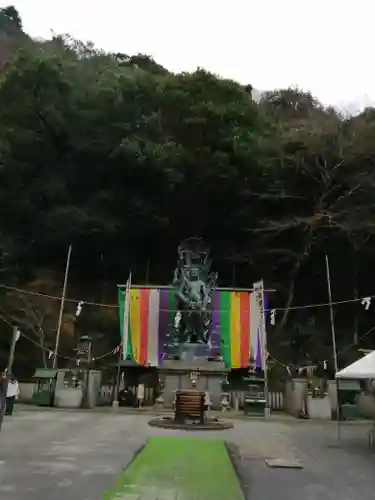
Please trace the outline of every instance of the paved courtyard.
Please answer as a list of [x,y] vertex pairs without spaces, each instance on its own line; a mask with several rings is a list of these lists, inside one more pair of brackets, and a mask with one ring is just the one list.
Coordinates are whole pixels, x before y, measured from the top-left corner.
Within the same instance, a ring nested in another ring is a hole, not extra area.
[[[16,412],[14,417],[5,421],[0,438],[0,500],[102,500],[104,494],[113,484],[117,476],[149,435],[193,435],[147,427],[148,416],[136,415],[34,410]],[[225,439],[237,447],[237,465],[249,499],[265,498],[269,500],[289,499],[326,500],[341,498],[345,500],[372,499],[375,486],[375,455],[367,450],[366,425],[346,425],[342,431],[342,445],[338,448],[334,424],[290,421],[275,421],[267,422],[238,420],[232,430],[217,432],[193,433],[197,437]],[[265,458],[275,458],[293,461],[298,460],[303,466],[303,470],[271,469],[265,463]]]

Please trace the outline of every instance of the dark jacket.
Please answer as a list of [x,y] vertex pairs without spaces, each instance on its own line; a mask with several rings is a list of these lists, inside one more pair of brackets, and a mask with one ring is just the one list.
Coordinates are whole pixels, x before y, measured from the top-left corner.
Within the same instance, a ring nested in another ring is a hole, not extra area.
[[1,398],[5,398],[6,397],[7,389],[7,379],[5,378],[0,378],[0,396]]

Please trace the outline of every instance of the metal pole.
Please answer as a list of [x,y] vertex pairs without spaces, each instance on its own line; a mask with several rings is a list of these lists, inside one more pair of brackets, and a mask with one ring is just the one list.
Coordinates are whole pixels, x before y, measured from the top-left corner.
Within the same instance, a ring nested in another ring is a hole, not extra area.
[[325,258],[326,264],[326,274],[328,293],[330,313],[331,332],[332,338],[333,355],[334,367],[335,372],[338,372],[337,347],[336,349],[336,336],[335,331],[334,316],[332,304],[331,282],[330,277],[330,272],[328,256],[326,254]]
[[18,329],[15,325],[12,330],[12,339],[8,357],[6,377],[5,383],[3,389],[3,394],[0,395],[1,399],[0,406],[0,432],[1,432],[4,415],[6,407],[6,400],[8,384],[10,375],[11,375],[13,364],[16,344],[19,338],[20,334]]
[[266,399],[265,408],[265,417],[268,418],[270,417],[269,398],[268,373],[267,365],[268,361],[267,339],[266,336],[265,314],[264,309],[264,285],[262,279],[261,284],[261,299],[262,303],[261,312],[261,320],[262,348],[263,354],[264,376],[264,383],[265,401]]
[[267,366],[268,354],[267,348],[266,327],[265,319],[264,302],[264,284],[263,280],[262,280],[253,284],[254,293],[256,294],[256,300],[260,307],[260,320],[259,329],[261,346],[261,350],[262,366],[264,373],[264,387],[265,405],[264,414],[265,418],[269,418],[270,414],[269,399],[268,374]]
[[119,406],[119,390],[120,380],[121,362],[123,355],[123,349],[121,345],[118,354],[117,367],[115,383],[114,400],[113,398],[112,407],[116,410]]
[[[330,271],[328,255],[325,256],[326,268],[326,274],[328,294],[330,314],[330,319],[332,340],[333,358],[335,375],[338,371],[338,363],[337,354],[336,339],[334,318],[334,314],[332,304],[332,297],[331,286]],[[341,436],[340,419],[340,415],[339,396],[338,385],[339,383],[335,376],[336,382],[336,402],[337,424],[337,439],[340,440]]]
[[62,294],[60,309],[59,314],[57,330],[55,346],[53,360],[53,368],[56,368],[57,364],[57,358],[59,346],[60,334],[63,315],[64,305],[67,285],[68,275],[70,266],[70,262],[72,247],[70,244],[68,251],[66,266]]
[[90,409],[89,392],[89,386],[90,368],[92,360],[92,343],[91,338],[88,342],[88,347],[87,358],[86,362],[87,364],[85,368],[84,375],[84,388],[83,386],[84,392],[83,396],[82,407],[85,409]]

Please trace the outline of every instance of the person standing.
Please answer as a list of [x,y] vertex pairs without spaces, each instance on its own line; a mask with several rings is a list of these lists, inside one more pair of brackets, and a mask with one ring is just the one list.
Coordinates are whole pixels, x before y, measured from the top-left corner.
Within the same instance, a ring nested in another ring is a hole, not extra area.
[[6,371],[5,371],[1,373],[0,378],[0,411],[3,415],[5,413],[6,403],[7,383],[7,376]]
[[140,409],[143,405],[145,394],[145,386],[143,383],[139,383],[137,387],[137,405]]
[[10,416],[12,416],[15,402],[17,398],[18,400],[19,394],[19,386],[18,382],[13,375],[11,375],[8,382],[7,392],[6,399],[6,408],[5,415]]

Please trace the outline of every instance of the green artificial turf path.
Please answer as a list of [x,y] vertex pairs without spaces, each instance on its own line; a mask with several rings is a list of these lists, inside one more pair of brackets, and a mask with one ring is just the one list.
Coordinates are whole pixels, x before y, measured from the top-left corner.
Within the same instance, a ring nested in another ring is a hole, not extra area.
[[104,495],[103,500],[217,500],[244,500],[241,488],[224,442],[220,440],[168,437],[154,437],[148,440],[144,448],[118,478],[114,487]]

